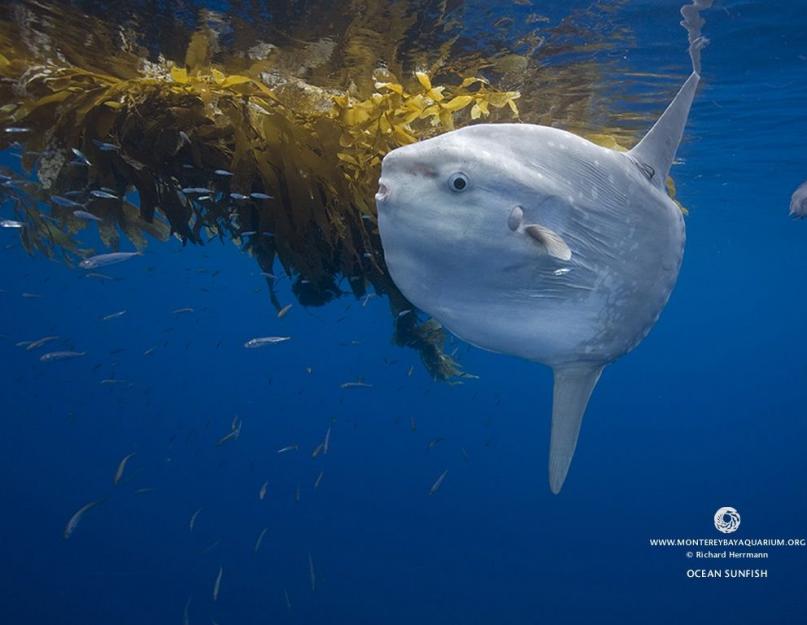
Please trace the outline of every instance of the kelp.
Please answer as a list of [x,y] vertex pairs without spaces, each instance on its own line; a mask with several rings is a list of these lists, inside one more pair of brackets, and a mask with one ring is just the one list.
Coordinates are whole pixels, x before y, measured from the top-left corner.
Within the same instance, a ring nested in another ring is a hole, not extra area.
[[[570,67],[551,67],[549,60],[575,49],[559,35],[585,35],[587,54],[596,38],[567,17],[557,28],[554,48],[530,31],[502,49],[501,38],[512,35],[515,24],[499,23],[492,40],[471,47],[462,27],[462,10],[447,3],[362,1],[355,11],[327,9],[320,3],[278,3],[267,26],[275,42],[262,41],[252,21],[201,10],[194,31],[174,22],[169,40],[138,42],[135,25],[121,17],[119,26],[69,9],[46,5],[19,5],[0,24],[0,149],[20,143],[22,164],[39,182],[4,184],[1,191],[12,211],[27,225],[20,231],[24,249],[75,261],[93,252],[81,244],[81,230],[96,227],[104,247],[117,251],[123,238],[142,250],[150,237],[165,242],[171,235],[189,244],[229,238],[254,257],[267,276],[277,274],[276,263],[291,278],[293,295],[304,305],[321,305],[348,291],[359,298],[371,289],[388,296],[395,323],[395,343],[417,349],[430,372],[441,380],[462,374],[456,363],[443,352],[444,333],[436,322],[403,312],[413,308],[391,282],[384,263],[373,200],[382,158],[392,149],[477,121],[520,119],[519,98],[530,102],[528,121],[559,123],[602,142],[628,142],[631,134],[600,126],[596,135],[586,121],[603,113],[595,97],[599,66],[588,58]],[[324,15],[299,38],[307,15],[327,13],[342,36],[313,32],[327,22]],[[432,48],[418,43],[427,23],[434,27]],[[77,206],[101,219],[91,223],[74,215]],[[272,302],[280,310],[273,277],[266,277]],[[70,27],[81,22],[85,38],[79,41]],[[515,78],[532,87],[524,99]],[[223,53],[221,39],[230,38],[231,55]],[[177,38],[187,42],[183,51],[176,50]],[[152,52],[172,50],[174,59]]]

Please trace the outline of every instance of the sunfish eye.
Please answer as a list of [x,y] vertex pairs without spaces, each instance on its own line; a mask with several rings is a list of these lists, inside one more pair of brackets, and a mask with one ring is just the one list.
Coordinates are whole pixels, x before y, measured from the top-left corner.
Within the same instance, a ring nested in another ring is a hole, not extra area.
[[449,187],[451,191],[459,193],[464,191],[468,188],[469,184],[469,180],[466,174],[458,172],[451,175],[448,181]]

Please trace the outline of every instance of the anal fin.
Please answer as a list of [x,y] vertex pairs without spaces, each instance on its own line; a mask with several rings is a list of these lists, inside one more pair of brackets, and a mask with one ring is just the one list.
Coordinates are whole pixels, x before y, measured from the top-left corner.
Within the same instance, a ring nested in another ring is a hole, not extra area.
[[551,491],[555,494],[559,493],[564,483],[574,454],[583,417],[592,392],[600,377],[604,365],[579,363],[572,365],[554,368],[553,404],[549,462],[549,479]]

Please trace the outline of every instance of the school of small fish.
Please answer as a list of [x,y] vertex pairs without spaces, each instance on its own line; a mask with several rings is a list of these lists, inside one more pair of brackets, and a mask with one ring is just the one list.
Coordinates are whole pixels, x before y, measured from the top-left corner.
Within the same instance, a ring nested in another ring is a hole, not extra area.
[[[148,500],[148,495],[158,490],[152,485],[137,484],[146,466],[146,455],[130,449],[121,451],[111,476],[112,494],[92,499],[73,511],[63,528],[63,539],[73,542],[83,524],[87,523],[86,531],[98,531],[104,515],[95,511],[111,497],[116,499],[130,493]],[[44,363],[94,358],[94,350],[85,351],[74,348],[71,340],[55,333],[19,341],[15,345],[26,352],[37,352],[40,361]],[[321,492],[325,474],[321,464],[331,450],[334,420],[327,424],[318,440],[310,442],[310,462],[319,463],[319,467],[304,483],[298,482],[286,496],[297,505],[306,498],[306,493]],[[107,283],[122,279],[94,271],[100,268],[120,264],[143,255],[139,252],[115,252],[85,257],[78,266],[87,271],[83,275],[100,283]],[[186,531],[195,536],[207,536],[218,523],[217,513],[209,505],[190,508]],[[225,448],[239,454],[244,420],[236,414],[209,444]],[[215,604],[229,595],[231,574],[224,576],[226,561],[210,573],[212,581],[209,597]],[[102,311],[95,319],[113,332],[138,316],[125,308],[114,309],[110,312]],[[71,210],[76,218],[93,221],[101,221],[81,204],[63,196],[50,196],[51,203]],[[257,500],[271,505],[283,491],[274,478],[258,481]],[[255,349],[292,341],[291,335],[270,335],[251,338],[243,342],[243,348]],[[302,551],[301,560],[307,564],[308,584],[311,592],[318,592],[321,584],[313,553]],[[301,448],[301,443],[289,442],[273,449],[276,455],[290,458],[282,462],[298,462],[292,458],[309,458],[308,454],[296,454]],[[249,544],[254,555],[269,550],[270,527],[263,527],[256,532],[254,541]],[[134,388],[136,384],[118,376],[113,369],[112,374],[97,381],[104,387],[123,389]],[[163,314],[191,320],[200,308],[188,306],[167,307]],[[189,595],[182,610],[182,622],[188,625],[196,621],[193,613],[201,609]],[[340,389],[371,389],[375,386],[359,376],[337,384]],[[428,496],[436,495],[442,486],[448,471],[444,470],[429,487],[424,483],[423,490]],[[107,189],[98,189],[89,193],[92,198],[107,200],[119,199]],[[152,356],[166,345],[166,340],[137,351],[145,357]],[[219,553],[223,540],[219,538],[207,544],[200,554]],[[276,308],[275,318],[283,321],[295,306],[290,303]],[[288,611],[293,607],[288,588],[283,588],[282,600]],[[445,439],[435,436],[427,442],[427,449],[432,449]],[[269,195],[254,193],[247,197],[258,200],[272,199]],[[406,378],[412,377],[415,368],[411,365],[401,373]],[[275,273],[263,272],[262,276],[274,282],[279,279]],[[185,188],[185,193],[201,193],[209,190],[200,188]],[[121,348],[109,352],[115,358],[126,351]],[[24,298],[40,298],[38,293],[22,293]],[[372,298],[368,295],[360,300],[363,309]],[[102,151],[115,151],[115,146],[99,146]],[[304,367],[305,375],[313,375],[314,367]],[[360,341],[352,340],[343,344],[349,346],[358,345]],[[76,161],[79,165],[83,158],[76,153]],[[404,310],[401,315],[412,314],[413,310]],[[417,429],[411,416],[412,432]],[[333,481],[331,488],[338,488],[337,480]]]

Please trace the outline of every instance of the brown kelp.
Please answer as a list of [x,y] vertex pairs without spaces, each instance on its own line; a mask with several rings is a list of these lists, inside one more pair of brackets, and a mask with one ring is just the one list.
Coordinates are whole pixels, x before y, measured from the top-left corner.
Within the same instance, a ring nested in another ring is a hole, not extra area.
[[[398,313],[411,308],[387,275],[377,230],[374,197],[381,158],[392,149],[476,121],[523,119],[563,126],[605,142],[629,144],[633,132],[615,130],[602,85],[603,63],[594,61],[596,49],[608,46],[608,38],[596,25],[608,19],[620,4],[597,4],[548,27],[549,19],[531,11],[519,25],[511,18],[496,19],[493,31],[474,39],[464,2],[364,0],[336,7],[320,2],[274,2],[265,11],[235,5],[228,16],[201,8],[189,13],[187,3],[163,3],[157,32],[138,22],[137,2],[123,3],[105,16],[92,15],[93,8],[33,2],[7,5],[0,21],[0,149],[20,144],[23,167],[32,174],[30,181],[3,185],[2,194],[25,226],[20,232],[24,248],[74,262],[91,253],[79,235],[84,228],[96,226],[104,246],[117,251],[123,237],[140,250],[147,245],[147,234],[161,242],[173,236],[198,245],[214,238],[233,239],[271,276],[277,262],[292,279],[292,291],[302,305],[320,305],[347,291],[361,297],[370,289],[388,296],[394,314],[397,343],[417,348],[430,371],[440,379],[460,374],[455,362],[442,352],[443,332],[436,322]],[[273,303],[280,310],[272,276],[267,278]]]

